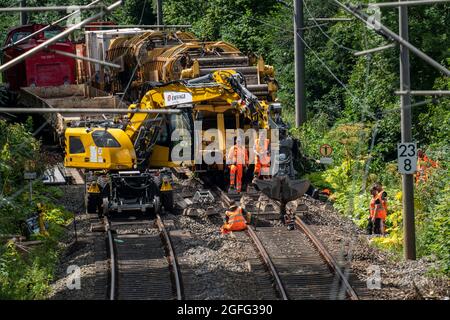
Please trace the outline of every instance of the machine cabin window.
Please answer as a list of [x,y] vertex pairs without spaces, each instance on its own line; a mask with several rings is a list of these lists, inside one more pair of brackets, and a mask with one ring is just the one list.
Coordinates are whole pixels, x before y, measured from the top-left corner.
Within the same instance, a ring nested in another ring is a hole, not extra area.
[[69,148],[70,154],[76,154],[85,153],[85,149],[81,141],[80,137],[72,136],[70,136],[69,139]]
[[97,130],[92,133],[92,137],[97,147],[117,148],[121,147],[120,143],[107,131],[103,130]]

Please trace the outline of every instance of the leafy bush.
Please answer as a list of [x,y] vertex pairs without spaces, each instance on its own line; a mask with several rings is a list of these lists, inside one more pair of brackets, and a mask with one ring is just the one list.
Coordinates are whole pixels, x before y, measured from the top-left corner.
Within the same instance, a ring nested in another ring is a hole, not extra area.
[[0,119],[0,234],[27,234],[25,223],[26,219],[38,213],[36,203],[40,202],[43,206],[40,210],[45,223],[48,227],[46,233],[31,236],[31,238],[43,241],[41,245],[30,248],[26,248],[23,252],[19,252],[15,244],[10,242],[0,247],[0,299],[41,299],[46,297],[50,290],[50,284],[58,256],[58,240],[63,233],[62,225],[66,224],[70,217],[66,211],[53,204],[56,198],[62,196],[62,192],[58,188],[44,186],[39,180],[34,182],[32,203],[30,203],[27,185],[24,185],[23,174],[26,167],[31,159],[35,161],[37,165],[33,170],[39,172],[43,170],[40,151],[40,144],[27,129],[33,127],[29,121],[24,125],[20,124],[9,124]]
[[50,282],[52,278],[58,255],[54,243],[48,242],[43,245],[32,250],[28,253],[19,253],[14,244],[9,243],[1,249],[0,256],[0,299],[43,299],[50,293]]

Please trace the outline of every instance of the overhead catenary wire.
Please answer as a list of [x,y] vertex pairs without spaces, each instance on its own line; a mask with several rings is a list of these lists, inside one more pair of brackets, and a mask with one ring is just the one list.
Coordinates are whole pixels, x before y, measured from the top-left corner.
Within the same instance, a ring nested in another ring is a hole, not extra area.
[[397,8],[403,6],[410,6],[425,5],[429,5],[445,3],[450,1],[450,0],[415,0],[413,1],[391,2],[382,2],[365,4],[361,4],[360,6],[365,7],[370,7],[389,8]]
[[[307,43],[303,37],[301,37],[297,32],[297,35],[314,56],[322,65],[327,71],[340,85],[350,96],[353,100],[354,99],[357,103],[360,99],[354,95],[343,81],[339,79],[339,78],[323,60],[315,50]],[[261,23],[272,27],[284,32],[292,32],[293,34],[293,31],[284,28],[273,24],[263,20],[254,18],[252,17],[247,17],[251,20],[256,21]],[[231,10],[230,11],[227,7],[227,10],[235,14],[242,16],[244,14]],[[363,105],[360,101],[359,104]]]
[[0,113],[12,113],[25,114],[42,113],[40,114],[48,113],[52,113],[85,114],[130,114],[142,113],[151,114],[176,114],[181,113],[181,109],[139,109],[113,108],[0,108]]
[[357,7],[347,5],[337,0],[332,0],[342,9],[347,12],[351,14],[360,20],[365,24],[375,29],[376,32],[386,38],[392,41],[395,41],[406,48],[412,53],[445,75],[450,77],[450,71],[445,67],[420,50],[408,41],[404,39],[399,35],[388,28],[379,21],[375,21],[375,23],[370,22],[368,16],[360,11]]
[[[78,10],[76,10],[59,19],[28,35],[22,38],[21,38],[15,42],[9,44],[2,48],[0,49],[3,50],[15,46],[33,37],[38,34],[39,34],[52,27],[67,19],[80,13],[82,11]],[[93,6],[102,0],[96,0],[86,6],[87,7]]]
[[67,11],[71,9],[81,10],[84,11],[89,10],[102,9],[106,7],[103,5],[95,5],[91,6],[85,5],[87,6],[54,6],[32,7],[12,7],[0,8],[0,13],[22,12],[38,12],[59,11]]
[[303,0],[304,6],[308,15],[309,15],[316,26],[325,37],[335,45],[342,49],[349,51],[353,53],[357,52],[357,50],[348,47],[340,44],[336,42],[333,38],[328,35],[317,22],[316,18],[315,20],[309,9],[306,0]]
[[[138,68],[140,64],[140,57],[138,56],[137,58],[138,60],[135,67],[134,68],[126,87],[120,100],[120,103],[122,103],[124,98],[125,97],[130,86],[132,82]],[[141,10],[141,14],[139,22],[139,24],[141,24],[146,5],[147,0],[144,0],[144,2]],[[130,48],[126,49],[129,50],[130,50]]]
[[114,10],[122,4],[122,0],[120,0],[115,2],[109,6],[105,8],[96,14],[66,29],[58,34],[47,40],[41,43],[19,56],[1,65],[0,66],[0,71],[5,71],[10,68],[16,65],[24,60],[28,57],[40,51],[45,49],[54,43],[70,34],[74,31]]
[[[359,98],[354,95],[350,90],[346,84],[341,80],[339,78],[331,69],[328,65],[310,45],[297,33],[300,38],[308,49],[327,71],[350,96],[350,97],[363,106],[364,104],[361,103]],[[293,31],[285,28],[281,26],[270,23],[261,19],[254,18],[249,16],[248,19],[261,23],[279,30],[285,33],[293,33]],[[380,114],[383,116],[390,113],[395,112],[400,110],[400,107],[396,107],[388,110],[383,110]],[[226,8],[226,10],[232,13],[242,16],[245,15],[241,12],[237,12]],[[420,106],[424,104],[413,104],[405,107],[411,107]],[[370,117],[374,120],[378,119],[374,116]]]

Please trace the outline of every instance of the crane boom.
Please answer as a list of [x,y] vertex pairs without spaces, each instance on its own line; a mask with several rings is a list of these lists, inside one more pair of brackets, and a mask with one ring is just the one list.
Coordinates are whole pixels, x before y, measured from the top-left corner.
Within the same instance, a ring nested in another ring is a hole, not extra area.
[[[65,165],[69,167],[87,168],[94,170],[126,170],[148,165],[148,161],[161,129],[163,119],[159,113],[129,112],[128,121],[112,126],[88,128],[82,127],[68,128],[65,133],[66,141],[66,150]],[[258,100],[256,96],[249,92],[242,83],[242,76],[233,70],[221,70],[205,76],[187,81],[181,80],[155,86],[146,92],[139,104],[133,104],[129,106],[129,110],[161,110],[163,114],[168,108],[175,109],[183,105],[193,105],[203,102],[218,102],[233,106],[242,113],[256,125],[263,129],[269,129],[269,110],[268,105]]]
[[[132,104],[129,109],[134,109],[138,108],[142,110],[151,109],[162,109],[172,107],[183,104],[195,104],[206,101],[220,101],[230,105],[234,105],[240,112],[245,114],[247,118],[255,122],[263,129],[268,129],[268,106],[249,91],[242,83],[242,76],[233,70],[220,70],[202,77],[187,81],[185,80],[180,80],[154,87],[143,96],[139,104]],[[125,130],[130,139],[134,138],[142,125],[150,118],[156,116],[151,114],[137,113],[130,118],[130,123]],[[237,103],[240,99],[241,103]]]

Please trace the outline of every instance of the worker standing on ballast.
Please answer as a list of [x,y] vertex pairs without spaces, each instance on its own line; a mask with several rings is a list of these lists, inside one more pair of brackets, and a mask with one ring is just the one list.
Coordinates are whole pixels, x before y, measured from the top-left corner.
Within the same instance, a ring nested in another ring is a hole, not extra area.
[[269,177],[270,173],[270,143],[269,139],[259,136],[255,141],[253,148],[255,155],[255,163],[253,183],[258,179],[262,177]]
[[372,196],[369,209],[370,215],[367,230],[369,234],[378,234],[385,235],[385,223],[387,215],[387,194],[383,190],[381,184],[377,183],[371,188],[370,192]]
[[230,191],[236,189],[237,192],[240,193],[242,189],[242,181],[244,166],[247,167],[248,161],[248,155],[240,137],[237,137],[235,144],[229,150],[227,157],[227,163],[229,164],[230,174]]
[[232,203],[230,209],[226,211],[225,223],[221,228],[221,234],[227,234],[233,231],[242,231],[247,229],[247,218],[246,220],[247,212],[235,203]]
[[387,204],[387,194],[384,190],[382,184],[378,182],[378,183],[375,184],[378,192],[378,196],[380,200],[382,208],[382,209],[378,211],[378,214],[381,220],[380,229],[382,235],[384,236],[386,232],[386,220],[388,211]]

